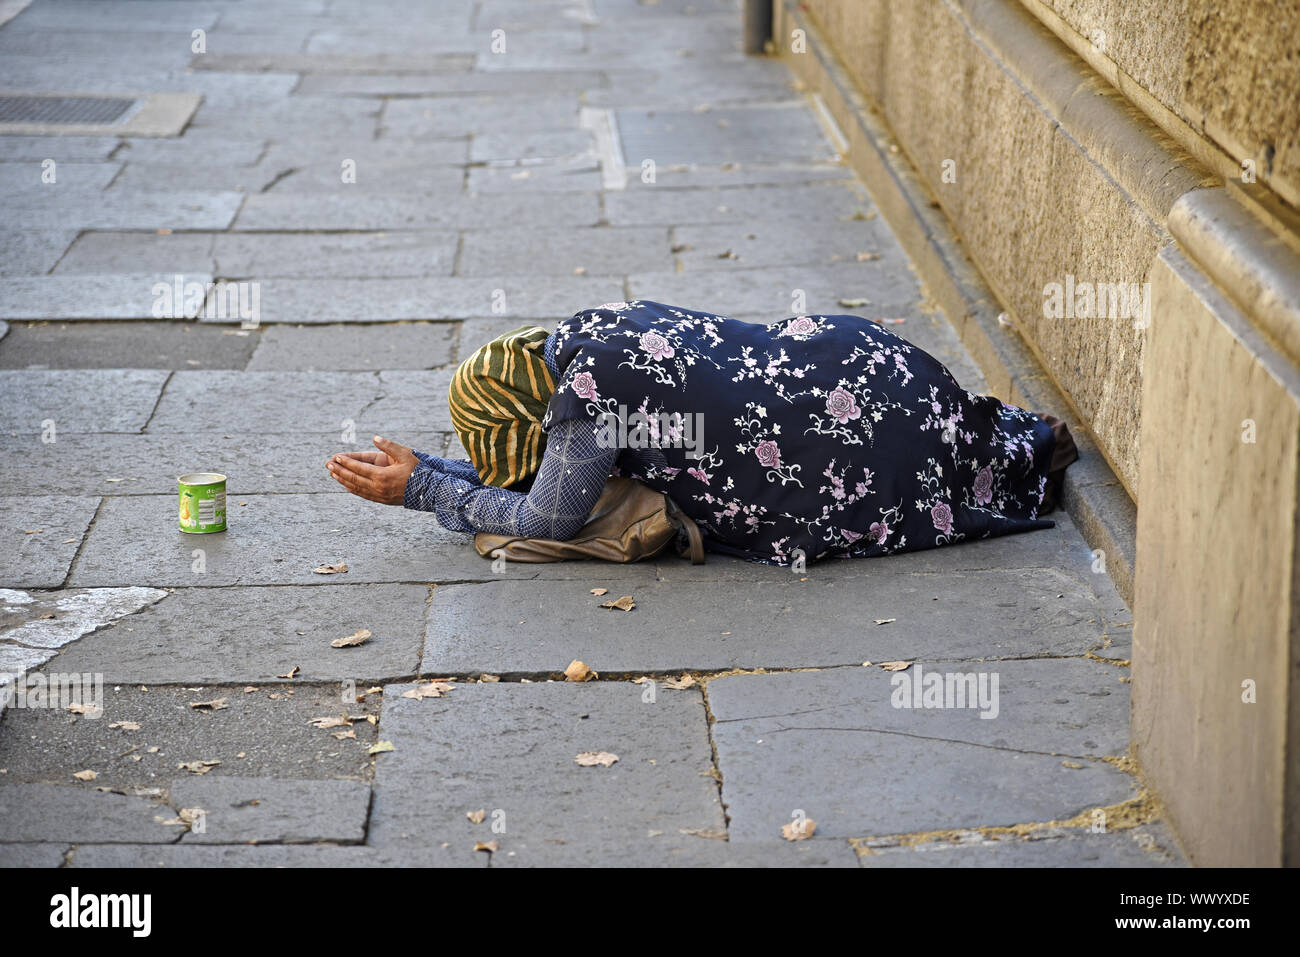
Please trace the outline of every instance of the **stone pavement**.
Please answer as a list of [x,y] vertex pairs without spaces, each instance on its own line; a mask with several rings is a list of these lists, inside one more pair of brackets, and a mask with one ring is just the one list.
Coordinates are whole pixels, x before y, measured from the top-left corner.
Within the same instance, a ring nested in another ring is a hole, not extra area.
[[[0,136],[0,614],[0,671],[89,676],[100,710],[17,700],[0,718],[0,865],[511,865],[1152,866],[1184,861],[1127,762],[1129,612],[1065,515],[1052,530],[887,559],[814,565],[801,574],[714,557],[702,568],[671,559],[622,568],[574,563],[493,571],[462,536],[440,530],[429,516],[367,503],[341,492],[322,468],[327,455],[383,434],[433,453],[459,454],[444,402],[450,370],[477,344],[528,319],[547,324],[600,301],[644,297],[766,322],[803,310],[901,319],[892,328],[945,361],[968,389],[984,383],[802,93],[781,64],[743,57],[734,0],[276,0],[38,0],[0,30],[0,88],[52,91],[199,92],[204,100],[181,137]],[[261,324],[159,317],[154,283],[257,283]],[[201,539],[176,531],[175,475],[217,469],[230,475],[230,531]],[[999,693],[981,708],[896,708],[894,682],[925,673],[982,675]],[[636,598],[632,612],[603,609],[596,588]],[[806,816],[817,823],[811,838],[787,842],[781,830]],[[561,680],[574,658],[600,673],[585,684]],[[407,696],[431,677],[455,679],[440,696]],[[579,766],[576,755],[613,752],[612,766]],[[330,647],[361,628],[373,633],[360,647]],[[313,568],[341,560],[349,571],[326,577]]]

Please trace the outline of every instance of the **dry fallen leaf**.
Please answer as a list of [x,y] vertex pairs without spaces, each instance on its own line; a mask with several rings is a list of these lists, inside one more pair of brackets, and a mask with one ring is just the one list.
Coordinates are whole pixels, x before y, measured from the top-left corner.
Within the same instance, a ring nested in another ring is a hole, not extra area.
[[870,300],[863,298],[842,298],[837,301],[839,305],[847,307],[861,307],[869,304]]
[[870,251],[865,251],[857,253],[857,261],[861,262],[878,260],[882,257],[879,253]]
[[603,603],[599,607],[611,609],[617,609],[625,611],[631,611],[635,606],[635,602],[632,596],[623,596],[615,600]]
[[178,769],[184,770],[196,774],[206,774],[214,767],[220,764],[220,761],[212,760],[214,761],[194,761],[181,763],[177,765]]
[[100,713],[101,709],[98,705],[79,703],[74,702],[68,705],[66,710],[71,713],[81,715],[90,715]]
[[816,829],[816,822],[810,818],[805,818],[787,823],[781,829],[782,836],[788,841],[800,841],[812,837]]
[[662,686],[667,689],[674,690],[683,690],[695,686],[696,682],[695,678],[688,674],[683,674],[680,678],[674,679],[666,679],[662,682]]
[[892,661],[881,663],[880,667],[886,671],[895,672],[903,671],[910,667],[913,662],[909,661]]
[[295,666],[288,672],[277,676],[281,678],[290,679],[296,677],[300,672],[299,666]]
[[478,680],[482,683],[496,683],[500,682],[500,677],[497,675],[486,673],[480,675]]
[[608,767],[619,760],[618,756],[609,752],[598,752],[587,751],[578,754],[574,759],[577,764],[584,767],[597,766]]
[[1064,767],[1072,769],[1082,769],[1084,765],[1069,761],[1063,761],[1062,764]]
[[213,712],[226,709],[228,706],[228,699],[224,697],[206,701],[202,701],[190,702],[189,706],[193,709],[200,710],[207,710]]
[[566,681],[577,682],[582,682],[598,678],[598,673],[593,670],[583,662],[575,659],[568,665],[564,671]]
[[333,640],[330,644],[332,648],[340,648],[357,646],[366,642],[371,636],[371,631],[367,629],[360,629],[351,635]]
[[340,740],[349,739],[356,740],[356,733],[354,729],[349,728],[349,729],[345,731],[333,732],[332,735],[335,738]]
[[474,846],[474,851],[485,851],[493,854],[499,850],[499,843],[495,840],[485,842],[477,842]]
[[120,729],[127,732],[139,731],[141,726],[139,723],[131,721],[121,721],[108,724],[109,729]]
[[323,716],[311,719],[309,723],[313,726],[319,729],[325,729],[348,726],[352,723],[348,716],[342,714],[338,716]]
[[334,564],[327,564],[319,566],[313,569],[314,573],[323,575],[330,574],[344,573],[349,570],[346,562],[341,562]]
[[417,699],[444,697],[446,692],[454,689],[451,683],[434,680],[422,685],[417,686],[402,693],[401,697]]
[[248,686],[243,689],[243,693],[247,694],[255,692],[259,690],[259,688],[255,686]]
[[679,829],[679,833],[690,836],[716,840],[728,840],[728,833],[724,830],[699,828],[701,829]]
[[886,618],[884,619],[875,619],[874,622],[877,625],[881,625],[898,621],[896,618]]
[[99,777],[98,772],[88,769],[73,773],[75,774],[71,775],[78,780],[87,782],[95,780]]
[[594,588],[590,589],[590,594],[597,596],[602,596],[608,593],[608,588],[600,587],[602,588]]
[[386,752],[391,752],[395,751],[395,747],[391,741],[379,741],[368,749],[368,754],[373,755]]
[[467,818],[473,823],[481,823],[485,820],[486,814],[485,809],[479,809],[474,811],[466,812]]

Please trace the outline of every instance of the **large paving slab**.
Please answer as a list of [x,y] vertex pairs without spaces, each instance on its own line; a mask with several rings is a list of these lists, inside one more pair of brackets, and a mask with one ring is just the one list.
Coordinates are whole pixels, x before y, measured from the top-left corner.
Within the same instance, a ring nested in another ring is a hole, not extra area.
[[236,221],[235,229],[242,231],[480,228],[495,222],[506,222],[514,226],[570,226],[593,225],[601,218],[597,194],[567,193],[560,197],[544,193],[495,193],[476,196],[427,193],[412,195],[388,195],[368,193],[321,193],[305,204],[301,196],[290,193],[269,192],[248,197]]
[[[75,585],[137,584],[211,587],[241,584],[344,584],[354,582],[428,582],[489,576],[491,564],[474,553],[467,536],[441,530],[430,516],[368,502],[342,491],[328,494],[252,495],[241,497],[248,505],[230,509],[227,532],[202,536],[188,535],[177,530],[175,494],[107,499],[69,582]],[[340,561],[350,565],[347,574],[314,575],[313,568]],[[196,549],[202,551],[202,573],[193,571]]]
[[[371,503],[342,491],[326,494],[242,495],[229,513],[226,533],[198,536],[181,533],[176,526],[176,494],[107,498],[67,583],[76,586],[134,585],[215,587],[233,585],[309,584],[318,585],[382,582],[461,582],[492,577],[491,562],[474,552],[471,536],[441,529],[430,514]],[[594,570],[580,563],[512,567],[511,576],[588,581]],[[600,569],[601,579],[653,581],[654,565],[636,564]],[[314,567],[342,561],[349,565],[347,574],[315,575]]]
[[[713,776],[705,712],[700,694],[660,695],[654,703],[643,702],[641,687],[628,683],[542,683],[525,685],[477,684],[455,688],[442,698],[401,698],[408,686],[387,686],[381,732],[396,750],[378,757],[368,843],[383,848],[407,843],[498,841],[507,854],[513,845],[562,842],[570,847],[618,847],[631,856],[650,841],[681,845],[702,840],[682,831],[723,831],[725,826]],[[586,751],[615,753],[620,760],[609,767],[579,767],[574,757]],[[465,815],[480,808],[488,812],[484,823],[474,825]]]
[[[795,314],[840,315],[849,314],[872,318],[895,318],[916,315],[922,294],[912,274],[882,273],[871,263],[849,263],[824,266],[751,268],[724,271],[632,274],[627,285],[633,298],[685,305],[693,309],[738,318],[756,315],[769,322]],[[866,305],[844,306],[839,300],[865,300]],[[805,308],[797,309],[797,294]]]
[[[400,231],[396,233],[343,233],[320,235],[284,233],[221,234],[214,238],[212,250],[219,276],[253,277],[388,278],[419,276],[449,276],[456,253],[456,234],[451,231]],[[283,189],[300,174],[295,174],[276,188]]]
[[[244,494],[272,492],[336,492],[342,489],[325,468],[328,457],[336,453],[372,448],[371,435],[360,432],[354,442],[345,442],[340,432],[267,436],[255,433],[111,434],[59,434],[57,442],[43,445],[30,436],[0,435],[0,485],[8,495],[40,496],[49,490],[48,474],[60,475],[59,491],[75,496],[175,494],[177,476],[196,471],[215,471],[226,475],[232,512]],[[411,431],[391,436],[419,451],[441,456],[447,438],[446,433]]]
[[736,868],[843,868],[860,866],[849,842],[834,840],[808,840],[800,842],[786,842],[782,839],[766,842],[734,842],[724,839],[721,831],[704,834],[670,838],[667,834],[657,835],[629,849],[625,847],[531,841],[503,841],[501,850],[492,856],[491,867],[596,867],[677,868],[681,867]]
[[[192,762],[219,762],[199,777],[282,778],[304,780],[369,780],[373,761],[366,751],[376,740],[376,727],[363,716],[379,713],[378,693],[355,699],[367,689],[339,683],[309,685],[282,681],[257,685],[102,686],[102,713],[91,719],[48,707],[9,708],[4,715],[4,733],[0,735],[0,790],[20,784],[42,784],[90,791],[97,786],[124,792],[159,789],[164,794],[174,779],[190,775],[178,766]],[[355,732],[355,738],[336,739],[337,729],[320,729],[309,722],[318,717],[339,717],[346,713],[354,722],[341,730]],[[69,835],[66,840],[139,840],[126,833]],[[190,705],[225,698],[228,707],[210,713]],[[71,776],[86,769],[98,772],[94,783],[80,783]],[[138,723],[139,730],[124,729],[119,722]],[[58,672],[58,657],[45,671]],[[44,839],[64,840],[53,832]]]
[[520,274],[544,274],[569,275],[581,270],[589,275],[624,275],[630,272],[669,270],[673,268],[668,230],[661,227],[650,228],[518,229],[501,232],[478,231],[466,233],[458,267],[458,274],[468,276],[498,275],[503,263],[519,263]]
[[[12,319],[155,319],[155,303],[171,302],[170,293],[165,301],[153,293],[160,282],[170,290],[175,282],[175,274],[155,274],[130,275],[112,274],[15,277],[0,279],[0,316]],[[207,284],[214,278],[209,275],[190,273],[183,276],[185,283]]]
[[[439,587],[431,603],[424,667],[448,672],[559,673],[575,657],[599,671],[619,674],[651,671],[820,666],[917,658],[991,658],[1028,655],[1080,655],[1102,643],[1099,610],[1089,588],[1053,570],[976,571],[955,576],[895,573],[870,560],[860,561],[861,577],[837,582],[728,583],[723,603],[716,583],[637,581],[631,592],[638,606],[631,613],[600,608],[601,603],[626,593],[627,579],[609,577],[601,566],[589,567],[584,578],[568,581],[519,581],[508,568],[503,581]],[[989,613],[972,615],[968,594],[981,594]],[[591,596],[590,588],[610,588],[607,596]],[[875,620],[896,619],[882,626]]]
[[273,371],[243,372],[217,370],[177,372],[172,376],[148,426],[149,433],[239,432],[260,433],[343,432],[351,421],[354,425],[361,411],[385,393],[377,374],[365,372],[331,372]]
[[0,843],[0,868],[61,868],[65,862],[65,856],[70,849],[70,845],[46,843]]
[[[70,777],[65,785],[10,783],[0,784],[0,842],[62,842],[125,841],[145,843],[168,843],[176,839],[176,829],[161,826],[155,817],[174,817],[172,810],[160,797],[142,797],[99,791],[89,784],[77,784]],[[12,721],[12,712],[6,719]]]
[[983,840],[975,833],[969,843],[924,842],[913,845],[882,849],[863,847],[866,852],[859,862],[861,866],[871,868],[915,868],[919,867],[976,868],[1032,867],[1037,868],[1166,868],[1186,865],[1186,861],[1172,836],[1164,826],[1158,822],[1120,831],[1093,834],[1088,828],[1052,829],[1041,835],[1035,834],[1026,839]]
[[[364,687],[379,680],[417,674],[424,635],[427,585],[377,585],[299,586],[260,588],[179,588],[147,610],[95,632],[62,653],[56,666],[62,671],[100,673],[109,684],[247,683],[272,682],[295,665],[302,681],[356,681]],[[358,647],[332,648],[330,642],[362,629],[370,630],[373,637]]]
[[114,190],[101,193],[90,203],[74,192],[39,193],[23,192],[8,193],[0,196],[0,221],[22,223],[33,228],[65,228],[69,226],[103,229],[224,229],[230,225],[245,198],[242,193],[188,191],[164,193],[145,190],[132,192]]
[[[52,158],[59,162],[105,162],[123,141],[115,137],[49,136],[0,136],[0,159],[7,162],[28,161],[39,163],[45,159]],[[11,62],[10,58],[6,58],[6,76],[10,73]]]
[[[157,370],[118,369],[78,371],[28,371],[0,370],[0,431],[26,435],[49,435],[55,442],[59,432],[139,432],[148,420],[170,373]],[[47,420],[53,420],[55,430],[51,436]]]
[[[878,669],[846,669],[843,674],[816,672],[721,677],[708,684],[713,730],[732,840],[770,840],[798,809],[818,823],[817,833],[826,837],[854,837],[1067,820],[1091,808],[1109,806],[1137,796],[1137,781],[1112,764],[1078,755],[1072,762],[1047,750],[1056,742],[1065,748],[1077,730],[1056,726],[1084,716],[1065,712],[1046,727],[1037,727],[1032,719],[1072,705],[1052,703],[1068,693],[1040,685],[1038,706],[986,721],[966,710],[906,711],[910,717],[926,716],[901,730],[872,717],[890,707],[891,674]],[[1113,684],[1112,699],[1122,687],[1118,669],[1098,663],[1097,691]],[[985,669],[1010,672],[1028,663],[999,662]],[[1111,721],[1124,722],[1128,709],[1119,709]],[[952,668],[962,672],[977,670],[965,664]],[[840,698],[818,697],[829,690]]]
[[424,279],[318,280],[273,279],[260,282],[261,322],[297,323],[386,322],[405,320],[458,320],[468,316],[512,316],[522,318],[569,316],[576,310],[575,303],[599,303],[613,301],[623,295],[623,282],[617,278],[562,275],[500,276],[490,277],[432,277]]
[[95,515],[99,498],[56,495],[17,497],[0,497],[0,587],[19,588],[56,588],[62,585],[84,535]]
[[716,164],[731,162],[764,163],[834,161],[838,155],[804,102],[796,100],[782,103],[704,110],[619,110],[616,115],[625,161],[631,166],[640,166],[645,159],[653,159],[656,164],[697,163]]
[[[187,842],[176,845],[112,844],[86,844],[73,847],[69,852],[70,866],[76,868],[193,868],[197,867],[284,868],[343,868],[440,867],[488,868],[490,854],[472,851],[472,845],[442,846],[438,844],[423,847],[378,849],[360,845],[305,845],[301,844],[269,845],[203,845]],[[0,864],[6,859],[6,848],[23,845],[0,845]],[[52,852],[45,852],[39,860],[48,861]],[[61,860],[64,846],[55,844]]]
[[46,274],[59,262],[60,258],[77,237],[76,230],[56,229],[9,229],[0,230],[0,276],[29,276]]
[[396,99],[387,101],[380,124],[381,134],[410,138],[438,138],[457,137],[488,132],[508,132],[540,129],[544,130],[575,129],[578,124],[578,107],[575,101],[561,97],[472,96]]
[[727,189],[644,189],[607,193],[606,212],[611,225],[664,225],[713,224],[761,219],[794,221],[815,220],[818,224],[852,219],[858,213],[865,216],[875,208],[859,185],[829,184],[818,185],[756,186]]
[[334,94],[346,96],[390,97],[508,93],[526,89],[531,96],[541,93],[576,94],[607,85],[606,77],[603,72],[586,70],[546,69],[542,70],[480,71],[466,73],[450,72],[430,72],[418,75],[402,74],[308,74],[303,77],[298,89],[300,94]]
[[[0,589],[0,640],[43,649],[60,649],[95,631],[136,612],[166,597],[167,593],[160,589],[127,587],[82,590],[68,589],[30,593],[19,590]],[[82,673],[90,672],[96,669],[83,669]]]
[[458,167],[430,165],[418,157],[402,157],[398,151],[394,151],[395,160],[354,160],[347,167],[348,179],[344,181],[342,160],[325,163],[312,163],[281,171],[283,175],[266,191],[277,194],[314,195],[328,193],[349,196],[358,193],[404,195],[440,192],[448,194],[460,193],[464,181],[464,170]]
[[43,178],[48,172],[43,164],[30,162],[0,162],[0,191],[8,192],[27,191],[38,194],[42,191],[65,190],[75,190],[96,193],[110,184],[121,170],[121,163],[78,163],[74,162],[56,163],[53,169],[54,181],[50,182]]
[[191,826],[180,839],[183,844],[216,844],[278,842],[283,844],[331,841],[356,844],[364,840],[370,799],[370,786],[367,782],[335,780],[293,780],[205,775],[174,779],[167,792],[176,808],[203,808],[202,830]]
[[247,365],[259,340],[260,330],[236,330],[191,322],[165,321],[138,321],[123,325],[98,322],[59,322],[43,320],[36,322],[14,323],[11,333],[0,346],[0,369],[99,369],[148,368],[177,370],[201,368],[216,369],[241,369]]
[[171,277],[176,273],[213,276],[215,261],[211,251],[214,234],[205,232],[158,232],[86,231],[81,233],[59,261],[54,275],[86,274],[138,273],[144,270],[163,276]]
[[266,164],[251,166],[221,165],[192,162],[155,163],[134,161],[127,164],[113,183],[110,192],[123,191],[136,192],[153,188],[171,191],[207,190],[230,191],[241,193],[259,193],[272,186],[283,172]]
[[673,230],[674,247],[680,247],[677,256],[686,271],[708,271],[745,268],[831,265],[840,262],[855,263],[862,254],[880,258],[864,260],[863,274],[877,272],[883,275],[873,285],[893,284],[884,275],[906,270],[906,258],[883,222],[877,218],[873,220],[853,220],[823,223],[807,237],[791,244],[788,225],[766,221],[710,226],[681,226]]
[[445,365],[451,362],[459,331],[454,323],[433,323],[421,321],[379,325],[325,325],[308,327],[279,325],[266,328],[257,350],[246,367],[254,371],[404,370],[427,369]]

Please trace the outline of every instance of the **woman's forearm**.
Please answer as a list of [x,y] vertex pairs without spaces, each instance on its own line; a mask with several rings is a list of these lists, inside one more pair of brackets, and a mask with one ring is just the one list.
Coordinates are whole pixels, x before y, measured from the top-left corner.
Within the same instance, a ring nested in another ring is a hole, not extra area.
[[[581,529],[601,493],[618,451],[602,448],[596,443],[594,426],[589,422],[574,420],[558,424],[552,429],[539,471],[528,494],[481,484],[469,463],[450,462],[419,453],[420,462],[408,480],[404,503],[407,508],[433,512],[439,523],[450,530],[470,533],[478,531],[531,538],[570,539]],[[463,467],[452,474],[437,463]],[[473,481],[460,477],[466,468],[473,473]]]

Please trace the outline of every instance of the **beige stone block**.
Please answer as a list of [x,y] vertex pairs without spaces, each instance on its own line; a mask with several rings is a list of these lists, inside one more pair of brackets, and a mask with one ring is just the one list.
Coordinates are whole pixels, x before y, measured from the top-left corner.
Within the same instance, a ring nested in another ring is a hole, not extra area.
[[[1132,699],[1133,752],[1161,798],[1191,858],[1198,864],[1219,866],[1296,864],[1300,859],[1296,772],[1299,766],[1296,648],[1300,632],[1300,582],[1296,563],[1297,521],[1300,515],[1300,375],[1176,247],[1163,251],[1152,271],[1154,310],[1146,351],[1142,410],[1141,505],[1138,516]],[[1244,682],[1254,682],[1255,703],[1243,702]]]

